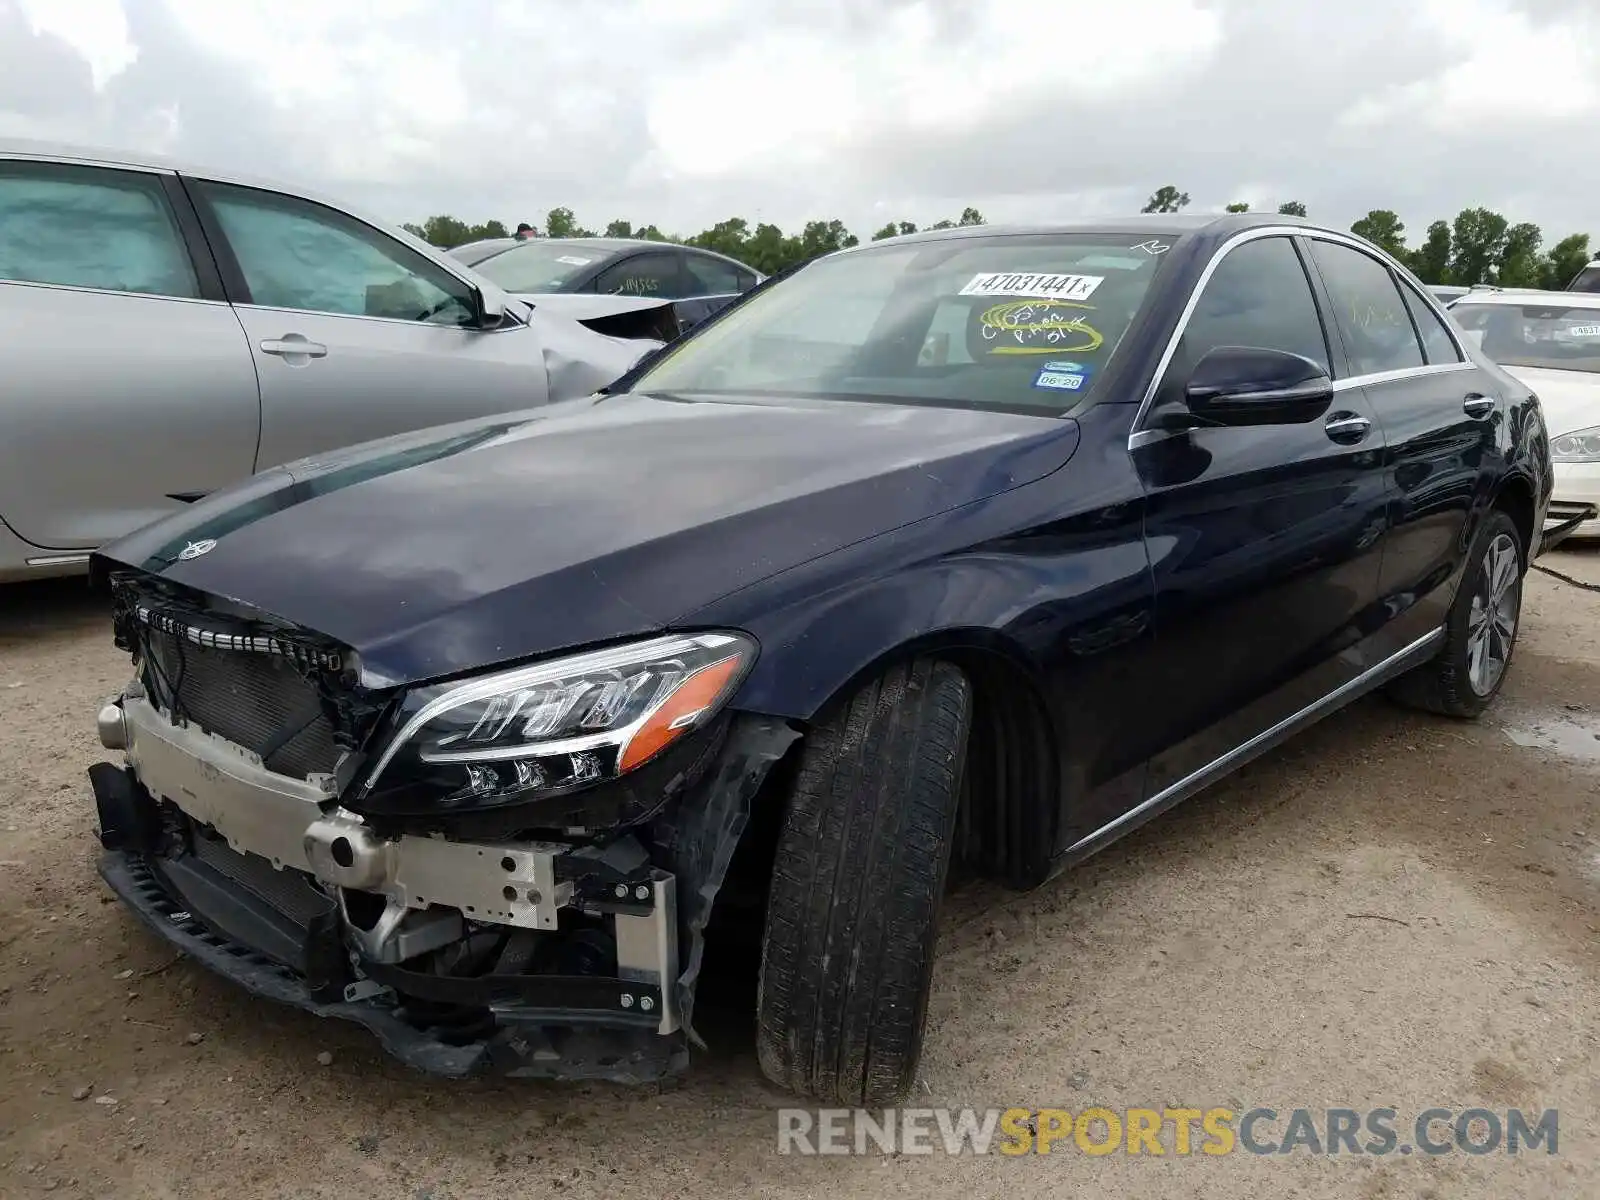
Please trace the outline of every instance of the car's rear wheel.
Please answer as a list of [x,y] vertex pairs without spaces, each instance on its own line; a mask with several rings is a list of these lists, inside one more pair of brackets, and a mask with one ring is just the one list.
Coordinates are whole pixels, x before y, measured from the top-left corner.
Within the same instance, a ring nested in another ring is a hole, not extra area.
[[762,1070],[772,1081],[802,1096],[850,1105],[883,1105],[902,1098],[913,1084],[924,1034],[938,915],[951,854],[971,717],[971,690],[965,675],[947,662],[920,660],[893,667],[854,694],[840,712],[811,731],[803,744],[776,852],[764,932],[758,999],[758,1053]]
[[1484,712],[1502,687],[1514,650],[1519,625],[1526,552],[1515,524],[1505,512],[1491,511],[1474,539],[1466,570],[1446,624],[1444,646],[1435,658],[1398,679],[1389,690],[1397,700],[1425,710],[1456,717],[1474,718]]

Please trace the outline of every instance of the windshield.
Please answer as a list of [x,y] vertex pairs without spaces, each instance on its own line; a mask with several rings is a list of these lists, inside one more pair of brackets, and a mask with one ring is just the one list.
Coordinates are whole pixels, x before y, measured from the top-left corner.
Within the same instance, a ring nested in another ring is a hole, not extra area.
[[1142,305],[1171,237],[1137,243],[1136,235],[985,235],[866,249],[820,260],[752,298],[665,356],[634,383],[633,390],[696,393],[753,393],[1060,413],[1077,405],[1092,391]]
[[1571,306],[1547,302],[1523,304],[1456,303],[1449,311],[1469,337],[1486,355],[1503,365],[1591,372],[1600,372],[1600,306]]
[[562,291],[567,284],[592,269],[594,265],[611,254],[611,250],[567,242],[543,240],[526,242],[477,263],[475,270],[508,292],[537,293]]

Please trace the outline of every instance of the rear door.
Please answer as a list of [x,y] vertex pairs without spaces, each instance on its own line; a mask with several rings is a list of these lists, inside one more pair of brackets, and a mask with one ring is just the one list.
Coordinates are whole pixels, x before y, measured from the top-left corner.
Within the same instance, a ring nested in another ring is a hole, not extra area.
[[1303,355],[1340,374],[1337,346],[1330,346],[1302,257],[1292,238],[1279,234],[1242,239],[1225,249],[1198,297],[1131,450],[1148,497],[1146,540],[1156,587],[1155,616],[1159,665],[1151,682],[1147,734],[1154,752],[1146,789],[1153,795],[1189,777],[1356,677],[1362,667],[1353,650],[1377,602],[1387,488],[1382,463],[1383,436],[1360,389],[1340,383],[1326,416],[1306,424],[1200,429],[1168,434],[1149,427],[1166,410],[1182,410],[1184,387],[1199,359],[1218,346],[1264,347]]
[[381,230],[341,210],[283,193],[189,178],[186,182],[213,245],[260,376],[262,419],[258,469],[346,445],[423,427],[544,404],[549,393],[541,346],[535,333],[513,320],[493,330],[476,328],[474,290],[463,279]]
[[16,158],[0,160],[0,500],[0,517],[28,542],[52,549],[91,549],[184,506],[188,501],[251,473],[258,434],[260,400],[245,334],[222,294],[217,274],[182,193],[168,173]]
[[1347,383],[1360,386],[1383,428],[1391,493],[1380,587],[1393,622],[1384,635],[1390,652],[1432,631],[1442,622],[1451,597],[1452,575],[1465,554],[1468,525],[1475,501],[1486,500],[1502,470],[1497,444],[1500,407],[1495,383],[1463,354],[1448,326],[1415,289],[1375,256],[1346,242],[1314,237],[1308,240],[1310,255],[1326,291],[1352,375]]

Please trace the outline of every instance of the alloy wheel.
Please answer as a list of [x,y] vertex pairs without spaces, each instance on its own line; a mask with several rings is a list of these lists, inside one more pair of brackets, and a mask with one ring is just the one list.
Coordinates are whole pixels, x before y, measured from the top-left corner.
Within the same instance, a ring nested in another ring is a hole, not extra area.
[[1495,536],[1485,551],[1470,608],[1467,634],[1468,682],[1478,696],[1489,696],[1501,680],[1510,657],[1520,608],[1520,563],[1516,545],[1510,534],[1500,533]]

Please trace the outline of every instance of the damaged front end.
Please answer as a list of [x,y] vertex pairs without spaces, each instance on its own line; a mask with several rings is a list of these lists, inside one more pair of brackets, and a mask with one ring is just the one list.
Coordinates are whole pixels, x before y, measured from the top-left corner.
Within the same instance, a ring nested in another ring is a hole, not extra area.
[[141,575],[113,579],[117,643],[134,655],[137,677],[99,716],[101,742],[127,759],[90,768],[99,814],[103,878],[147,925],[178,948],[258,995],[367,1026],[395,1056],[427,1072],[643,1082],[686,1066],[695,991],[710,913],[763,778],[798,735],[785,721],[724,710],[756,651],[739,633],[674,635],[415,689],[366,689],[353,655],[324,639]]

